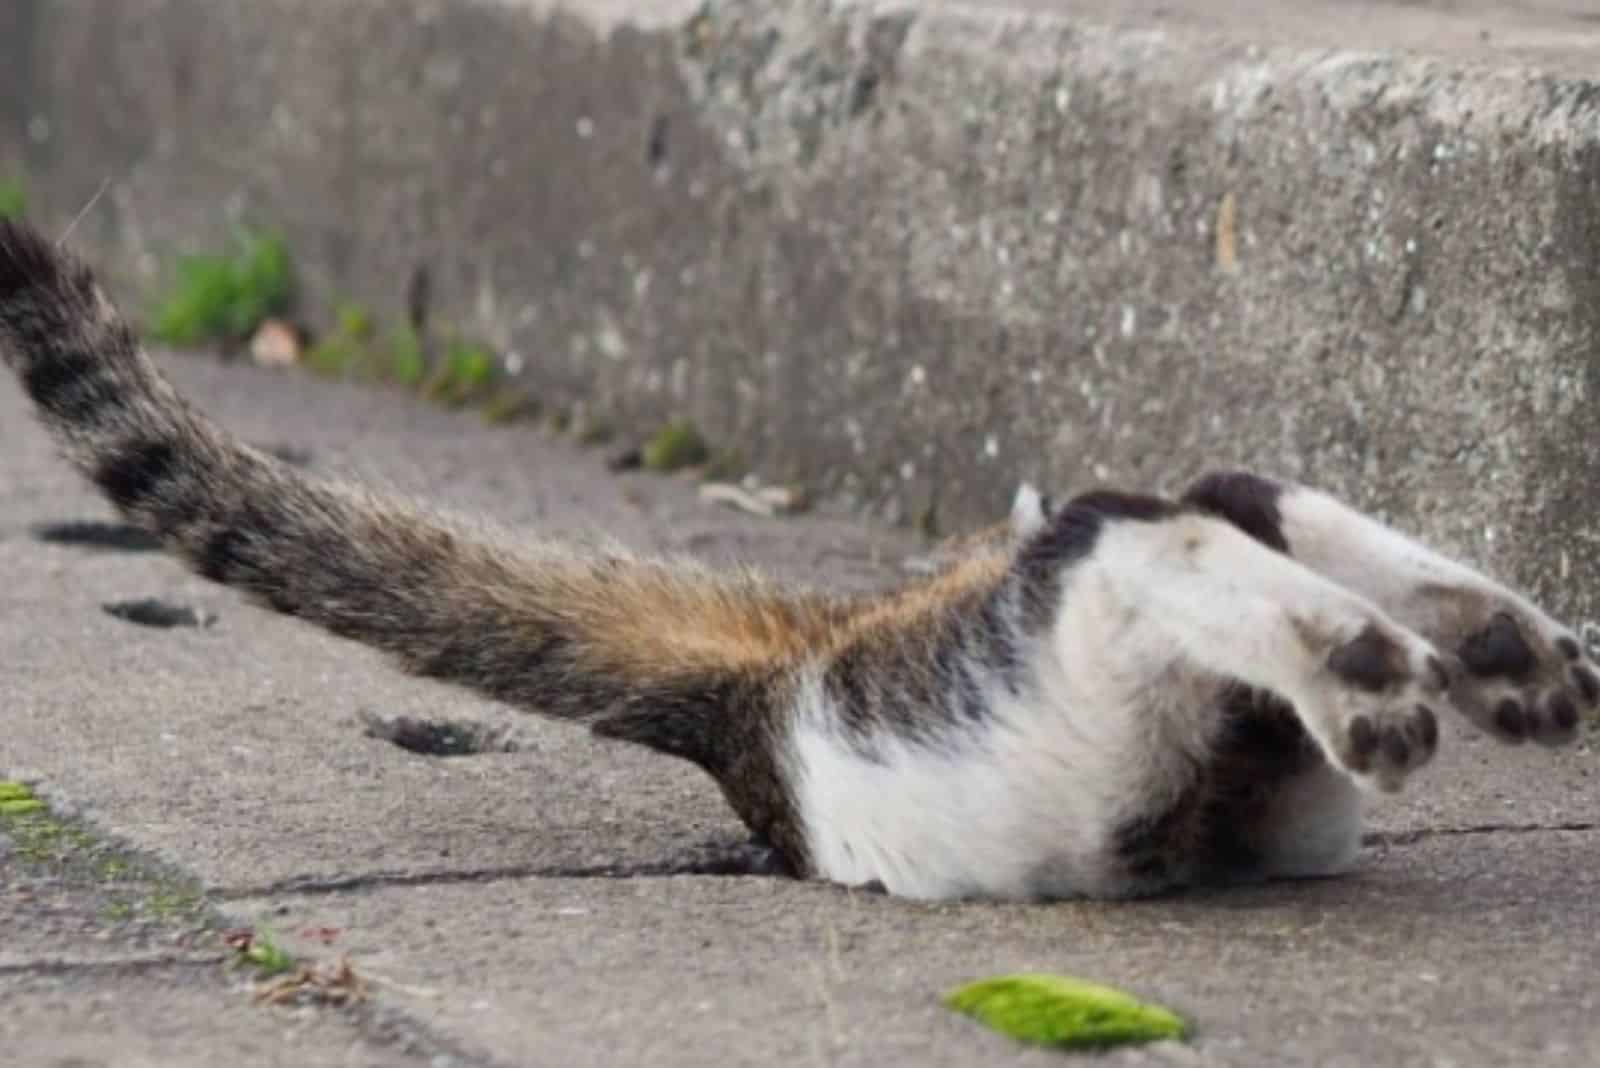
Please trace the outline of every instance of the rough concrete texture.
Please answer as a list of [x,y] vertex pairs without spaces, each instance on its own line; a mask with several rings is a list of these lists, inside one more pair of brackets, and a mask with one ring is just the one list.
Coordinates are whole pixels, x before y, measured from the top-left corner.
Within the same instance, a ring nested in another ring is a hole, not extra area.
[[74,824],[68,834],[42,843],[35,834],[8,836],[9,823],[0,819],[0,1026],[0,1062],[48,1068],[201,1068],[223,1063],[302,1068],[358,1068],[428,1064],[420,1046],[442,1053],[447,1047],[418,1031],[383,1023],[374,1013],[362,1021],[302,1008],[264,1008],[251,1003],[249,974],[223,972],[227,953],[208,911],[195,898],[133,855],[119,854],[113,868],[105,845]]
[[[358,648],[242,604],[161,557],[39,541],[37,524],[106,519],[105,505],[57,458],[11,382],[0,380],[0,576],[0,653],[8,695],[0,710],[0,778],[27,777],[45,797],[110,835],[197,876],[231,922],[266,923],[290,947],[322,960],[346,952],[377,998],[358,1015],[253,1008],[238,978],[202,961],[217,945],[105,928],[97,887],[28,889],[0,877],[0,1061],[125,1064],[106,1050],[181,1050],[201,1063],[544,1065],[864,1064],[935,1066],[1060,1063],[1059,1056],[1019,1047],[939,1008],[939,993],[961,980],[1026,968],[1062,971],[1120,985],[1191,1015],[1200,1031],[1193,1045],[1117,1054],[1112,1063],[1258,1065],[1589,1063],[1600,1051],[1592,962],[1600,946],[1600,787],[1592,738],[1561,754],[1500,747],[1447,723],[1441,757],[1405,794],[1375,807],[1376,834],[1359,873],[1341,880],[1269,886],[1128,905],[924,906],[819,884],[679,874],[740,833],[709,780],[683,766],[399,676]],[[915,543],[905,536],[817,516],[763,521],[702,505],[686,480],[605,473],[599,458],[524,429],[499,430],[383,392],[176,356],[163,360],[185,392],[248,440],[308,450],[312,467],[409,489],[514,526],[573,532],[600,523],[634,545],[748,559],[779,572],[857,588],[892,578]],[[418,756],[363,734],[361,712],[491,725],[513,750],[447,759]],[[220,618],[208,628],[141,628],[101,611],[104,600],[151,596],[205,608]]]
[[216,979],[191,969],[131,967],[52,975],[0,975],[0,997],[7,1010],[0,1017],[0,1046],[12,1064],[67,1068],[211,1068],[222,1063],[273,1068],[423,1068],[429,1061],[365,1038],[340,1020],[323,1014],[262,1009],[252,1005],[247,992],[218,993]]
[[429,265],[441,313],[493,339],[545,396],[640,424],[685,412],[773,476],[798,476],[882,517],[949,527],[995,511],[1020,475],[1066,490],[1106,481],[1170,489],[1211,463],[1236,462],[1314,480],[1548,595],[1565,614],[1590,619],[1600,583],[1589,504],[1597,477],[1589,446],[1599,269],[1597,98],[1586,81],[1600,34],[1581,6],[1556,2],[1363,3],[1067,0],[907,5],[788,0],[379,3],[374,0],[17,0],[0,13],[0,158],[29,175],[41,215],[62,225],[110,181],[74,238],[118,269],[127,292],[154,284],[171,252],[218,241],[235,220],[284,228],[320,304],[347,294],[395,310],[413,268]]
[[[1129,907],[921,907],[829,888],[752,880],[666,880],[439,886],[291,900],[260,912],[287,925],[332,925],[348,929],[363,961],[401,985],[395,1001],[439,1031],[473,1036],[477,1048],[515,1064],[589,1064],[600,1049],[615,1064],[1060,1065],[1062,1054],[1020,1049],[941,1009],[936,994],[985,972],[1047,970],[1094,976],[1159,1000],[1198,1021],[1202,1036],[1194,1046],[1124,1053],[1125,1062],[1298,1066],[1592,1064],[1600,1055],[1599,998],[1592,984],[1593,935],[1571,942],[1570,912],[1554,903],[1585,900],[1600,887],[1600,837],[1558,834],[1437,841],[1380,857],[1357,879]],[[537,972],[512,966],[512,960],[541,962]]]

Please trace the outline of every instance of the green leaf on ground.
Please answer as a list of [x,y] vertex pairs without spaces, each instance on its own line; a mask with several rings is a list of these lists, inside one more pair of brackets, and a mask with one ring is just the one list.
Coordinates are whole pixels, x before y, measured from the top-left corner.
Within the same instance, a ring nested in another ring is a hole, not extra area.
[[1144,1003],[1118,990],[1076,978],[1043,974],[1023,974],[978,980],[945,994],[945,1006],[974,1018],[997,1031],[1024,1042],[1072,1049],[1099,1048],[1123,1044],[1182,1039],[1188,1034],[1188,1025],[1182,1018],[1164,1008]]

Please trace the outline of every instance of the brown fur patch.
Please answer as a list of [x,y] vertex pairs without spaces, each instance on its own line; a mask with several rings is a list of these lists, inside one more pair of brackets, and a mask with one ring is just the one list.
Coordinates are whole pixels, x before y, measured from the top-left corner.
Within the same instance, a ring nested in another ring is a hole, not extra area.
[[994,591],[1007,576],[1012,560],[1010,555],[991,549],[985,552],[958,560],[949,567],[924,580],[908,584],[882,597],[857,604],[831,633],[825,647],[834,649],[884,628],[894,630],[912,627],[948,612],[956,605]]

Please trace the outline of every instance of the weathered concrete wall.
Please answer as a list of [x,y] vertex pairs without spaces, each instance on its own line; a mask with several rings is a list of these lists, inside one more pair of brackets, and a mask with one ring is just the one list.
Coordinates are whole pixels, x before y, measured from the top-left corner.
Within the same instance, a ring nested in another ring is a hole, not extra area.
[[686,412],[773,474],[800,476],[861,507],[900,518],[935,510],[947,526],[994,514],[1024,475],[1065,490],[1103,481],[1171,488],[1208,466],[1233,461],[1319,482],[1552,595],[1562,610],[1592,616],[1600,593],[1590,501],[1600,481],[1591,434],[1600,302],[1600,94],[1595,85],[1460,62],[1234,43],[1227,35],[1105,27],[1007,10],[712,0],[702,7],[610,3],[563,12],[523,4],[360,0],[12,0],[0,18],[0,157],[25,167],[48,222],[64,224],[108,177],[113,187],[74,235],[137,289],[167,251],[213,240],[236,218],[284,226],[317,294],[347,294],[395,309],[411,267],[430,263],[443,305],[517,355],[540,390],[642,420]]

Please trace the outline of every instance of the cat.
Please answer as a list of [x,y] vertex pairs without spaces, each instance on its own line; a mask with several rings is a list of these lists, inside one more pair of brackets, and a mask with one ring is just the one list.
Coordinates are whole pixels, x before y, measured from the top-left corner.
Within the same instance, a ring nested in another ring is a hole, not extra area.
[[1574,634],[1518,594],[1314,489],[1237,471],[1208,475],[1175,499],[1100,490],[1057,504],[1025,489],[1000,535],[973,540],[935,572],[876,594],[843,596],[609,546],[510,536],[303,471],[234,438],[194,409],[163,377],[84,263],[20,222],[0,222],[0,350],[66,457],[118,510],[194,571],[270,609],[387,652],[403,669],[695,763],[709,774],[782,871],[925,900],[1137,897],[1209,881],[1335,875],[1358,860],[1364,794],[1396,791],[1435,754],[1441,714],[1454,713],[1506,743],[1568,744],[1600,694],[1600,675]]

